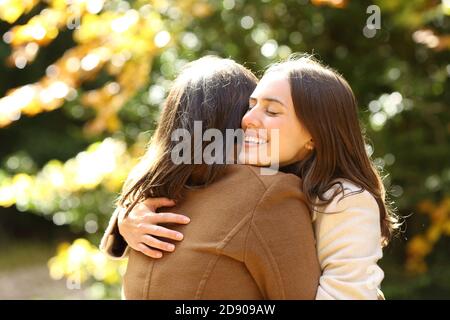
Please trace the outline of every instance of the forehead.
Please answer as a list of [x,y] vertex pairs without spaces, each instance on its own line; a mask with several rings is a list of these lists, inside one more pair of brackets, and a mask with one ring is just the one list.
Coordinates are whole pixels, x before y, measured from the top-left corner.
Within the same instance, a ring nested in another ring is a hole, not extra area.
[[261,79],[257,85],[251,97],[258,97],[262,98],[265,96],[290,97],[290,85],[286,75],[280,72],[273,71],[265,74]]

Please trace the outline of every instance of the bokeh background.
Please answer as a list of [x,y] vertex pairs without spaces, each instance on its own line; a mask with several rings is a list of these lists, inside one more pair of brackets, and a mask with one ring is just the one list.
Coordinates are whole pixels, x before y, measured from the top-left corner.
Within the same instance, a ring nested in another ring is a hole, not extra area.
[[[450,1],[426,0],[251,0],[176,1],[164,0],[0,0],[0,298],[48,299],[99,299],[120,297],[120,275],[127,263],[109,260],[97,250],[100,237],[113,210],[113,203],[129,170],[141,155],[157,121],[160,108],[172,81],[183,64],[207,54],[231,57],[259,74],[269,64],[287,56],[292,52],[308,52],[338,70],[351,84],[359,101],[361,119],[372,142],[367,149],[386,176],[384,183],[400,213],[406,220],[401,233],[385,250],[381,265],[386,272],[382,288],[388,299],[415,299],[450,298],[450,123],[449,103],[450,99]],[[380,10],[380,29],[364,29],[372,12],[367,8],[373,4]]]

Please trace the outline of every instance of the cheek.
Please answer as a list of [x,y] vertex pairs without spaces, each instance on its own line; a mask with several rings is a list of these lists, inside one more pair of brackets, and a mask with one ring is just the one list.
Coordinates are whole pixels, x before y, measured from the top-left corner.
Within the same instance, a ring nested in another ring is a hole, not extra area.
[[280,153],[287,155],[297,154],[303,147],[305,143],[309,140],[307,132],[297,123],[289,122],[285,122],[287,123],[280,124]]
[[[270,133],[271,137],[271,143],[273,148],[278,148],[281,159],[279,160],[283,161],[286,159],[283,159],[286,155],[291,153],[290,150],[296,141],[295,133],[293,132],[291,126],[290,128],[289,123],[286,119],[274,118],[270,118],[266,123],[266,129],[268,129]],[[277,129],[278,133],[278,142],[274,131],[270,131],[272,129]],[[275,146],[278,145],[278,147]]]
[[279,129],[280,134],[280,138],[283,135],[288,136],[297,135],[297,127],[294,125],[297,124],[293,122],[290,116],[286,115],[284,115],[281,117],[272,118],[272,120],[269,125],[273,128]]
[[279,131],[280,136],[281,136],[285,122],[284,120],[277,117],[271,117],[267,116],[266,118],[265,116],[262,122],[263,127],[268,130],[276,129],[280,130]]

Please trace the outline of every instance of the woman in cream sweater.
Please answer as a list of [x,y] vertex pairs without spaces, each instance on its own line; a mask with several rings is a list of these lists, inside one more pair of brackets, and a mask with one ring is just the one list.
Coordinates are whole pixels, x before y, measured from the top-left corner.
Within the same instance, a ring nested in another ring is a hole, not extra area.
[[[322,273],[315,299],[379,299],[383,297],[379,288],[384,275],[377,263],[382,256],[382,246],[386,244],[397,225],[395,217],[385,202],[385,196],[381,179],[366,153],[363,137],[358,121],[356,100],[350,86],[339,74],[308,57],[301,57],[277,64],[268,69],[249,99],[249,109],[242,119],[242,127],[247,133],[239,160],[243,163],[255,166],[269,166],[277,162],[302,178],[301,186],[312,211],[317,251]],[[115,257],[126,254],[126,245],[136,248],[140,247],[143,254],[156,259],[161,258],[163,251],[173,251],[174,247],[160,240],[154,241],[151,235],[180,241],[183,235],[163,227],[154,227],[160,223],[168,222],[184,224],[189,223],[185,216],[177,214],[160,215],[154,213],[158,207],[170,207],[176,203],[166,198],[155,198],[146,200],[134,208],[126,219],[120,207],[115,213],[101,245],[102,249]],[[259,156],[262,147],[276,144],[279,152],[263,158]],[[118,243],[116,252],[111,252],[111,246]],[[277,135],[271,135],[272,129],[277,129]]]

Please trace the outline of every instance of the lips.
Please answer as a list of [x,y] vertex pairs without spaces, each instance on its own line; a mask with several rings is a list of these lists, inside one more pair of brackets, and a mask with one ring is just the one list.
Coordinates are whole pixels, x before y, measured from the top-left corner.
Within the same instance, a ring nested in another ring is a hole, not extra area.
[[250,144],[258,145],[265,144],[268,142],[266,139],[260,138],[253,136],[245,136],[244,141],[245,143]]

